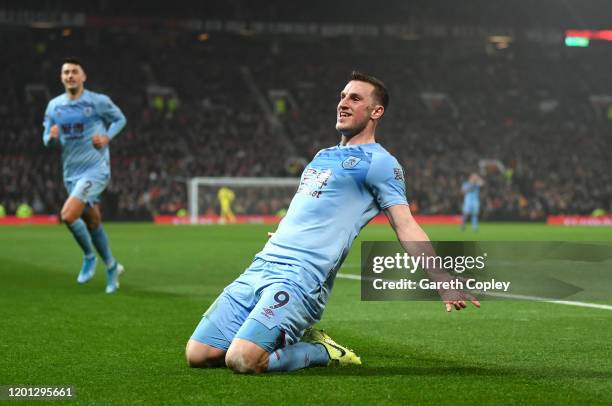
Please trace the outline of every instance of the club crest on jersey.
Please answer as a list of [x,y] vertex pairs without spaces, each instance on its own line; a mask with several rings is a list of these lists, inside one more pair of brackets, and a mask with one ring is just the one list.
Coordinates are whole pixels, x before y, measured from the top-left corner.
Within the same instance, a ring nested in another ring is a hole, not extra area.
[[361,158],[353,157],[355,156],[350,156],[342,162],[342,167],[345,169],[351,169],[355,167],[361,160]]
[[92,107],[88,106],[85,106],[83,110],[84,115],[88,117],[92,115],[93,111]]

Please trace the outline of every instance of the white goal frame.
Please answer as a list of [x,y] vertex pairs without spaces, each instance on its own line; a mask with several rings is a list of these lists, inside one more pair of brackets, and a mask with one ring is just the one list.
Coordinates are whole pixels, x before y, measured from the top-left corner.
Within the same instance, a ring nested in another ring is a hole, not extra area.
[[193,177],[188,180],[187,185],[188,207],[189,216],[191,224],[198,224],[199,210],[198,202],[199,198],[199,186],[226,186],[231,188],[250,187],[255,187],[259,186],[266,187],[294,187],[297,189],[301,178],[279,177]]

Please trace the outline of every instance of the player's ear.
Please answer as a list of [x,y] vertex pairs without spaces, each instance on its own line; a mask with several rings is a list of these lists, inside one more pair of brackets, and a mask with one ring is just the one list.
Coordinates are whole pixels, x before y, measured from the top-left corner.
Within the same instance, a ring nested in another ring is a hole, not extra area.
[[374,105],[374,107],[371,113],[371,119],[379,119],[383,116],[385,108],[381,105]]

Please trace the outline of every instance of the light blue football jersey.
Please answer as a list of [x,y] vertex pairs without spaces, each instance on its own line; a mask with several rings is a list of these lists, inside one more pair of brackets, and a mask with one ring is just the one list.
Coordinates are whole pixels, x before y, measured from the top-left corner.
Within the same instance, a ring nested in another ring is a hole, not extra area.
[[479,194],[481,186],[477,183],[473,183],[469,181],[465,181],[462,186],[462,189],[464,193],[464,205],[473,205],[479,203]]
[[49,133],[52,126],[57,124],[60,130],[59,140],[62,150],[62,156],[64,180],[73,180],[85,175],[110,175],[110,157],[108,145],[99,150],[92,145],[92,137],[96,135],[106,135],[112,138],[116,136],[126,124],[126,119],[122,112],[111,100],[108,96],[85,90],[77,100],[71,100],[65,93],[53,99],[49,102],[45,113],[43,139],[45,145],[50,145]]
[[298,189],[286,214],[275,233],[256,257],[272,262],[298,265],[307,271],[299,282],[303,287],[324,286],[330,290],[335,275],[349,251],[352,243],[364,226],[382,210],[395,205],[407,205],[403,170],[396,159],[379,144],[375,143],[350,146],[339,145],[319,151],[303,171]]

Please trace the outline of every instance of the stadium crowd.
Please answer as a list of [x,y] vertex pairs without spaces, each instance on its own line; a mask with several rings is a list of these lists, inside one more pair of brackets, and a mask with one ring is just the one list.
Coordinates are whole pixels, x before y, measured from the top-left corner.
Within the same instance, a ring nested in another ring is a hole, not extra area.
[[[112,181],[103,200],[105,216],[117,219],[147,218],[156,213],[174,213],[187,206],[186,180],[193,176],[297,176],[302,167],[318,150],[339,142],[334,127],[338,94],[352,68],[357,68],[382,78],[390,88],[391,104],[378,132],[379,142],[400,160],[405,170],[409,198],[418,214],[456,214],[461,211],[461,184],[472,172],[481,171],[486,183],[480,199],[484,219],[542,219],[549,214],[589,214],[598,208],[612,213],[612,176],[608,162],[612,148],[610,106],[593,104],[591,95],[612,94],[611,84],[604,79],[611,69],[612,59],[600,49],[576,50],[525,43],[503,48],[481,44],[391,40],[384,43],[372,40],[349,41],[341,37],[323,38],[247,36],[221,34],[204,37],[180,31],[149,31],[74,29],[54,33],[14,28],[0,31],[3,43],[19,43],[20,47],[6,47],[5,56],[9,62],[0,69],[0,89],[4,96],[0,101],[0,202],[10,214],[24,201],[37,213],[57,213],[66,193],[62,185],[59,150],[43,148],[41,123],[47,101],[63,91],[59,79],[59,66],[63,56],[76,55],[82,59],[88,76],[87,88],[110,95],[128,118],[127,128],[111,143]],[[236,214],[256,212],[271,215],[287,204],[287,197],[262,198],[260,193],[248,192],[236,198]],[[201,212],[216,211],[215,191],[201,196]]]

